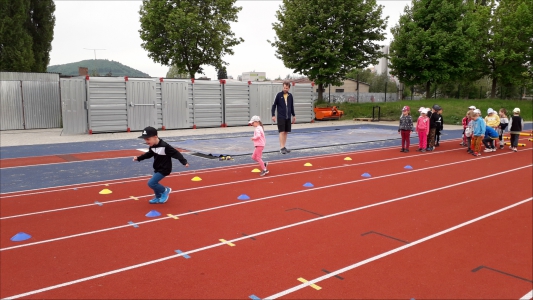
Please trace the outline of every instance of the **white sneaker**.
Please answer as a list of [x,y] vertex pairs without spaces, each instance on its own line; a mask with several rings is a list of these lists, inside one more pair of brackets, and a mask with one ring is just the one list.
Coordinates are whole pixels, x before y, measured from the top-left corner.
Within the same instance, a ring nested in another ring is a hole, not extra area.
[[517,148],[513,148],[513,151],[516,152],[518,151]]
[[492,149],[488,148],[487,148],[483,151],[486,152],[492,152]]
[[496,148],[492,148],[492,152],[496,152]]

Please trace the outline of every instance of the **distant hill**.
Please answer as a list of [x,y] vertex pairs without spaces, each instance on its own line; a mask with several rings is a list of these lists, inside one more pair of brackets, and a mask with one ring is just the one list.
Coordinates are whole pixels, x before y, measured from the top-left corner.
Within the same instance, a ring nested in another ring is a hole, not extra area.
[[149,75],[140,71],[127,66],[115,61],[102,59],[95,60],[85,60],[78,62],[71,63],[60,65],[49,66],[46,72],[60,73],[63,75],[70,75],[75,76],[79,75],[78,67],[87,67],[89,71],[89,75],[96,73],[100,76],[126,76],[134,78],[135,77],[150,77]]

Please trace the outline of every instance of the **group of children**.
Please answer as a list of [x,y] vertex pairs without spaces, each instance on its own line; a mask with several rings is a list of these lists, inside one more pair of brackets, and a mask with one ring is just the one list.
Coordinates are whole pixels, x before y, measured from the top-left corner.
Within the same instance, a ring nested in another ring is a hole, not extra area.
[[[500,109],[498,113],[491,108],[488,109],[486,118],[481,118],[481,111],[474,106],[470,106],[468,111],[465,117],[462,121],[463,127],[463,140],[460,145],[468,148],[467,152],[475,156],[480,156],[482,142],[485,147],[484,152],[495,152],[499,141],[499,148],[504,149],[503,134],[507,129],[511,136],[511,144],[510,149],[517,153],[518,139],[523,127],[523,120],[520,116],[520,109],[516,107],[513,111],[513,116],[508,119],[504,108]],[[419,147],[417,151],[424,152],[429,151],[433,151],[435,146],[439,146],[440,134],[443,128],[442,108],[438,105],[434,105],[431,109],[422,107],[418,110],[420,114],[416,122],[416,127],[413,123],[409,106],[404,106],[402,110],[402,114],[400,118],[398,130],[402,138],[402,147],[400,152],[409,152],[410,140],[410,133],[416,130],[419,138]]]
[[517,153],[518,142],[520,133],[523,129],[523,120],[520,116],[520,108],[514,108],[512,117],[508,119],[506,109],[502,108],[497,112],[490,108],[487,111],[487,116],[483,119],[481,116],[481,111],[474,106],[470,106],[468,111],[462,121],[463,127],[463,142],[459,145],[468,147],[467,152],[475,156],[481,156],[481,142],[485,147],[484,152],[494,152],[499,145],[500,150],[504,148],[503,135],[505,131],[510,132],[510,149]]
[[410,133],[416,130],[419,137],[419,147],[417,151],[424,152],[429,151],[433,151],[435,147],[439,146],[440,137],[443,127],[442,108],[438,105],[434,105],[431,109],[422,107],[419,109],[420,117],[417,119],[416,126],[413,125],[413,121],[410,112],[410,106],[405,106],[403,107],[398,130],[402,138],[402,147],[400,151],[405,153],[409,152],[410,142]]

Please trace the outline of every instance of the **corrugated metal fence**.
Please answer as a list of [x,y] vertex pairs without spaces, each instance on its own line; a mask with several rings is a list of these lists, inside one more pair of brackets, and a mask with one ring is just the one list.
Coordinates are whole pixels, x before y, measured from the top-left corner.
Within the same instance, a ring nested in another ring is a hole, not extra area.
[[47,73],[30,73],[0,72],[0,130],[28,129],[49,128],[61,128],[61,109],[59,85],[59,75]]
[[[173,79],[148,79],[91,77],[84,80],[86,92],[81,90],[80,79],[61,79],[61,89],[63,97],[69,96],[68,101],[63,101],[64,134],[133,131],[141,130],[148,125],[161,129],[173,129],[246,125],[252,115],[259,115],[267,124],[271,123],[271,106],[276,93],[282,90],[282,83],[250,83],[215,81],[197,81]],[[313,118],[313,94],[311,84],[296,84],[293,89],[297,122],[310,122]],[[77,108],[86,106],[88,113]],[[86,126],[80,125],[81,120],[87,120]],[[75,105],[73,101],[80,102]]]
[[[148,125],[160,129],[172,129],[247,125],[252,115],[259,115],[266,124],[272,124],[271,115],[271,107],[276,94],[282,90],[282,83],[253,83],[217,81],[115,77],[79,77],[59,79],[58,74],[44,74],[41,81],[33,80],[39,78],[38,74],[32,73],[17,76],[2,71],[0,83],[0,130],[44,128],[63,128],[63,134],[74,134],[108,132],[140,131]],[[295,101],[294,105],[298,123],[313,121],[313,88],[311,84],[295,84],[291,88]],[[30,80],[11,80],[15,78],[30,79]]]

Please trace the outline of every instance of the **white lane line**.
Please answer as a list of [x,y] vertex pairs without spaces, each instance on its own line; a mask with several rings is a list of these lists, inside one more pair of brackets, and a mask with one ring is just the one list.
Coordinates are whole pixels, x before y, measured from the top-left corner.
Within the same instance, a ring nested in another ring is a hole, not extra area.
[[528,300],[533,299],[533,290],[532,290],[520,298],[520,300]]
[[[98,186],[105,184],[132,182],[143,180],[152,176],[139,176],[135,177],[102,181],[89,182],[81,184],[77,184],[58,186],[51,188],[43,188],[20,191],[1,193],[0,198],[6,198],[23,196],[53,192],[58,191],[69,190],[75,187],[79,189],[84,188],[88,188]],[[183,176],[193,174],[202,174],[205,172],[213,172],[224,171],[228,169],[237,169],[246,168],[257,165],[254,163],[248,163],[235,166],[229,166],[210,168],[179,172],[168,176],[166,178]],[[328,157],[335,157],[347,155],[351,155],[364,154],[368,152],[377,152],[399,148],[396,146],[391,146],[389,147],[379,148],[378,150],[374,149],[354,151],[342,152],[336,154],[328,155]],[[323,158],[323,155],[315,155],[298,158],[291,158],[275,160],[268,163],[273,165],[281,163],[294,162],[315,158]],[[441,142],[441,144],[445,143],[454,142],[462,139],[454,139]],[[25,192],[40,191],[40,192],[27,193]],[[22,193],[24,194],[11,195],[17,193]],[[410,156],[416,156],[414,154]]]
[[[372,180],[405,174],[410,172],[403,172],[399,173],[396,173],[380,176],[335,184],[320,187],[310,188],[303,190],[270,196],[260,198],[241,202],[237,202],[225,205],[179,214],[172,214],[179,217],[193,214],[203,212],[211,211],[244,204],[292,195],[303,193],[345,185],[353,184],[358,182]],[[121,225],[119,226],[111,227],[103,229],[85,232],[56,238],[8,247],[4,248],[0,248],[0,251],[4,251],[41,244],[78,237],[88,235],[129,227],[126,225]],[[410,171],[413,172],[423,171],[437,168],[449,165],[453,165],[462,163],[476,161],[469,158],[468,160],[457,162],[436,166]],[[170,217],[163,217],[155,219],[136,222],[138,224],[143,224],[163,220],[170,219]],[[469,182],[491,177],[495,175],[490,175],[488,176],[480,177],[479,179],[468,181]],[[485,159],[490,157],[483,157],[478,159]],[[508,171],[497,173],[498,174],[503,174]],[[505,154],[498,154],[501,155],[511,154],[513,152]],[[531,167],[530,165],[521,168]],[[491,156],[494,157],[497,155]],[[514,170],[521,169],[519,168]]]
[[[369,205],[340,212],[308,220],[279,227],[238,238],[227,241],[232,243],[258,236],[309,223],[338,216],[365,209],[409,198],[460,185],[466,184],[472,182],[526,168],[533,166],[529,165],[506,171],[467,181],[409,195]],[[9,297],[5,299],[15,299],[56,289],[99,278],[126,271],[161,262],[182,256],[226,245],[222,243],[217,243],[211,245],[154,260],[126,267],[67,282]],[[477,220],[485,217],[524,203],[533,199],[531,198],[519,202],[507,207],[477,218],[472,220]],[[476,222],[471,220],[451,228],[460,227],[467,225],[466,223],[471,223]],[[316,283],[315,279],[297,287],[301,286],[305,287],[311,283]],[[415,245],[415,243],[422,241],[418,240],[402,247]],[[332,276],[336,275],[338,271],[328,274]]]
[[533,197],[529,198],[505,207],[470,220],[449,228],[417,240],[408,244],[399,247],[348,266],[346,267],[311,280],[270,296],[263,298],[264,299],[275,299],[289,294],[313,284],[356,268],[382,258],[412,247],[419,244],[435,238],[450,232],[461,228],[489,217],[531,201]]
[[[404,156],[392,158],[372,161],[353,164],[345,164],[341,166],[337,166],[321,168],[282,174],[277,175],[273,175],[266,177],[260,177],[229,182],[184,189],[179,190],[177,189],[172,192],[173,193],[191,191],[234,184],[256,181],[259,180],[267,180],[272,178],[288,176],[321,171],[363,165],[410,158],[413,157]],[[95,205],[92,203],[88,204],[67,207],[35,212],[16,215],[1,217],[0,216],[0,220],[22,217],[40,214],[53,212],[86,207]],[[101,203],[113,203],[125,201],[132,200],[130,197],[107,201],[101,201]],[[448,150],[437,152],[428,153],[428,155],[438,154],[443,153],[460,150],[461,149],[454,149],[452,150]],[[141,198],[153,196],[152,194],[148,194],[150,195],[136,196],[137,198]]]

